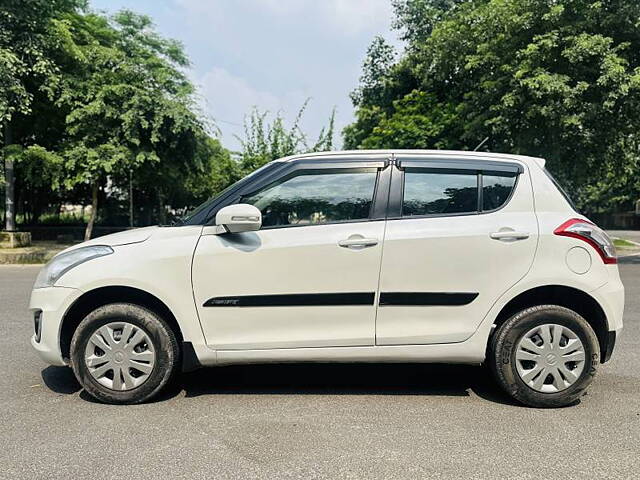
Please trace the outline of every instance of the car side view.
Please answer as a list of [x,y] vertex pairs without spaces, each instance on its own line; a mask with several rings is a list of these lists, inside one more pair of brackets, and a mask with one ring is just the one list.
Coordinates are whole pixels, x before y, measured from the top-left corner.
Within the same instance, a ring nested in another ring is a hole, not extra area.
[[609,361],[622,325],[624,295],[613,244],[603,231],[575,210],[570,200],[548,172],[542,159],[514,155],[473,152],[399,150],[332,152],[296,156],[273,161],[233,185],[172,227],[147,227],[105,236],[72,247],[54,257],[39,273],[30,300],[36,330],[30,342],[43,360],[52,365],[70,366],[86,391],[101,402],[125,404],[144,402],[158,393],[177,373],[205,366],[271,362],[424,362],[488,364],[504,391],[527,406],[556,407],[574,403],[592,382],[599,364]]

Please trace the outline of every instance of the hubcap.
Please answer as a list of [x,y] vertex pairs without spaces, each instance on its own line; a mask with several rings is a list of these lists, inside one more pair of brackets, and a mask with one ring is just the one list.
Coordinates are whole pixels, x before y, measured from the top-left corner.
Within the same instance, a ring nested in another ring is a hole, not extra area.
[[99,328],[91,336],[85,350],[85,363],[89,372],[94,379],[109,389],[121,391],[130,390],[139,386],[147,380],[153,369],[155,361],[155,352],[150,338],[144,330],[130,323],[124,322],[113,322]]
[[522,337],[518,344],[516,351],[516,368],[521,379],[531,388],[536,391],[546,393],[555,393],[566,389],[578,380],[585,366],[585,352],[582,342],[574,332],[565,326],[554,324],[546,324],[533,328]]

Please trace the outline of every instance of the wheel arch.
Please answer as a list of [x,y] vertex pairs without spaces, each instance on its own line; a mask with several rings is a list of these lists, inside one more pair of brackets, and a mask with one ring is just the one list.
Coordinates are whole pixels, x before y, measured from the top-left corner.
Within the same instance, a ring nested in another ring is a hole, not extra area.
[[97,288],[86,292],[76,299],[66,312],[61,325],[59,338],[61,355],[65,361],[69,361],[71,340],[76,329],[82,320],[92,311],[99,307],[113,303],[130,303],[147,308],[163,318],[170,326],[177,338],[179,345],[183,344],[183,335],[177,319],[164,302],[154,295],[141,289],[127,286],[108,286]]
[[597,300],[583,290],[563,285],[546,285],[532,288],[519,294],[508,302],[501,310],[495,320],[491,335],[504,323],[515,314],[529,307],[548,304],[558,305],[574,311],[583,317],[593,329],[598,339],[602,364],[607,361],[608,323],[605,312]]

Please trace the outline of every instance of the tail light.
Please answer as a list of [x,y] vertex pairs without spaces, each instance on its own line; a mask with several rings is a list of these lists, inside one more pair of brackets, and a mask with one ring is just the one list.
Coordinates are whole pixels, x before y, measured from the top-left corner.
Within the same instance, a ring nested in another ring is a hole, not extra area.
[[595,248],[605,264],[617,264],[617,258],[615,248],[613,243],[609,237],[604,231],[588,220],[574,218],[567,221],[554,230],[554,235],[565,236],[575,238],[585,241]]

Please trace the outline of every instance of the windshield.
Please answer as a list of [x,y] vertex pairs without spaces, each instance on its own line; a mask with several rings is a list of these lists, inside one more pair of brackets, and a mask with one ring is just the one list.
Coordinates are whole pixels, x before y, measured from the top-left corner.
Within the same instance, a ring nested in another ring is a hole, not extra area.
[[199,223],[191,221],[200,216],[199,214],[205,213],[208,210],[210,205],[217,199],[223,196],[229,192],[239,187],[243,184],[251,179],[255,176],[274,164],[274,162],[270,162],[255,170],[241,179],[227,187],[218,194],[203,203],[189,212],[178,220],[174,225],[183,225],[189,223]]

